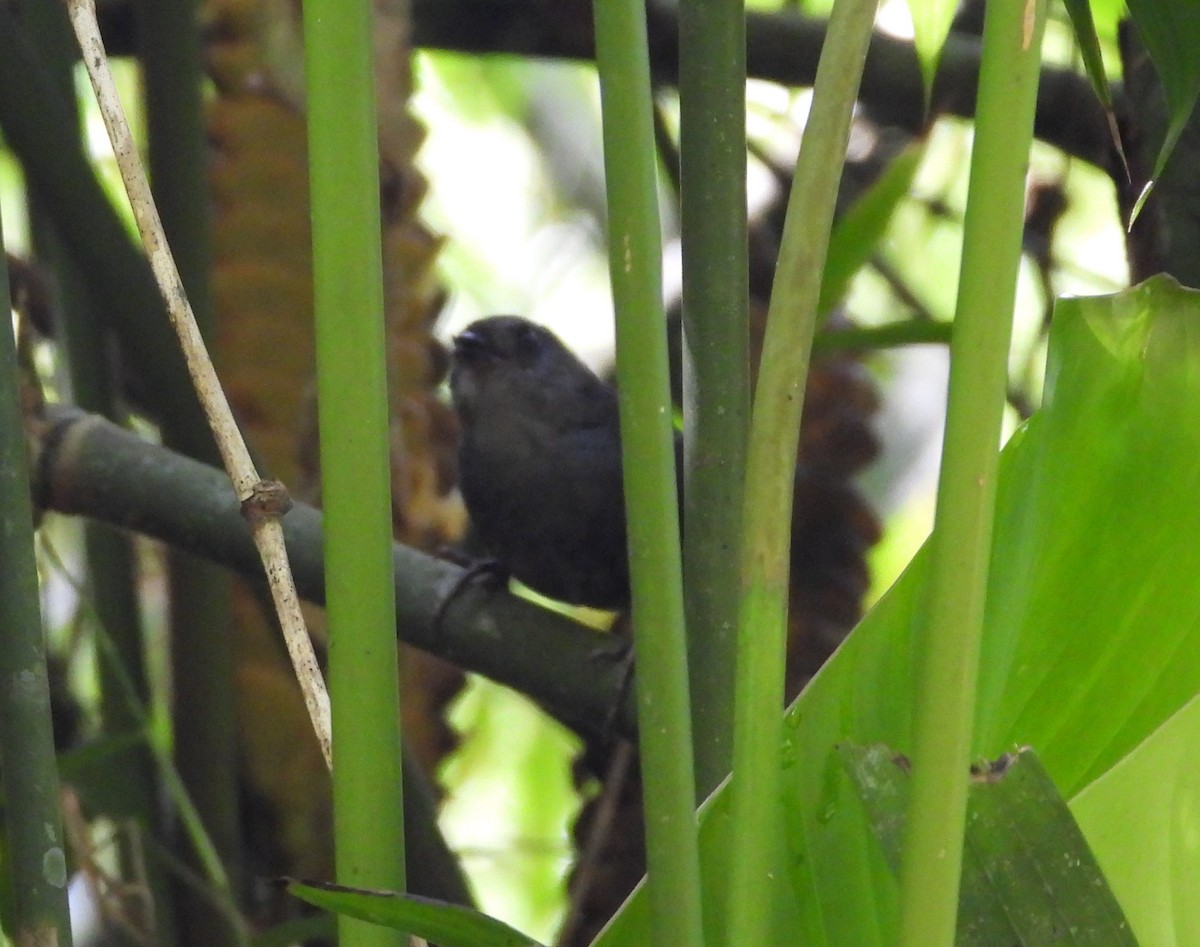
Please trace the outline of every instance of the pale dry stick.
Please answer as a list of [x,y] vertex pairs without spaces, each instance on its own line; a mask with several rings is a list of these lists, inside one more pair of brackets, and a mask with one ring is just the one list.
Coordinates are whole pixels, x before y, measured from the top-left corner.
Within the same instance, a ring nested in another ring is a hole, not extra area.
[[287,557],[279,518],[291,505],[285,488],[277,481],[262,481],[254,466],[206,350],[170,249],[127,121],[117,93],[96,20],[94,0],[67,0],[68,10],[108,133],[146,253],[183,349],[189,372],[261,557],[283,633],[325,761],[332,766],[332,746],[329,698],[304,622]]

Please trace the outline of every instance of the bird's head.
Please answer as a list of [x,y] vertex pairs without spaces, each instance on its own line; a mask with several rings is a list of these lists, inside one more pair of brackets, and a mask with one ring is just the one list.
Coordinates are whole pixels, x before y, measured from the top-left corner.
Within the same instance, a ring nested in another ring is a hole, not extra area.
[[542,326],[517,316],[494,316],[475,321],[453,339],[453,365],[450,376],[450,386],[455,408],[468,424],[483,411],[500,406],[527,412],[542,412],[551,404],[570,403],[581,394],[590,400],[598,392],[607,390],[607,386],[551,332]]

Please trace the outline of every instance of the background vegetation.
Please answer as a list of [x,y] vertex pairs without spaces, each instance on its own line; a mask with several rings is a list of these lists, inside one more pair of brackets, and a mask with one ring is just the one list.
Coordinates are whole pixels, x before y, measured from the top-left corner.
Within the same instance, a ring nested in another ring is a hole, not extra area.
[[[256,584],[233,585],[208,559],[254,577],[239,520],[221,479],[146,446],[154,442],[205,461],[214,457],[142,258],[59,9],[33,4],[0,12],[0,203],[17,326],[16,385],[33,448],[39,581],[74,913],[114,940],[159,943],[286,943],[333,935],[331,924],[266,882],[277,874],[332,879],[329,780]],[[1192,240],[1195,77],[1185,51],[1198,23],[1186,4],[1130,5],[1143,34],[1118,30],[1123,4],[1090,4],[1125,152],[1118,154],[1065,8],[1050,3],[1024,206],[994,534],[982,621],[971,758],[1032,746],[1082,830],[1140,944],[1200,944],[1188,893],[1195,885],[1192,697],[1199,691],[1193,522],[1197,476],[1194,298],[1162,281],[1101,302],[1054,300],[1112,292],[1161,271],[1198,286]],[[878,604],[784,718],[779,848],[765,855],[780,887],[765,889],[772,942],[887,944],[911,907],[891,871],[900,834],[870,822],[871,797],[834,755],[834,744],[881,744],[913,754],[916,708],[929,695],[917,669],[931,556],[920,556],[893,586],[932,526],[949,341],[956,314],[984,5],[964,3],[937,60],[936,14],[914,50],[906,5],[888,2],[879,9],[842,179],[807,392],[791,525],[787,689],[794,696],[872,602]],[[393,534],[426,553],[462,538],[465,517],[453,488],[454,423],[441,390],[447,336],[479,314],[516,311],[550,325],[602,372],[613,366],[606,238],[616,216],[605,203],[600,114],[589,7],[447,2],[380,8],[374,32]],[[585,944],[644,869],[636,760],[601,748],[613,733],[634,736],[635,708],[615,669],[592,660],[599,616],[562,616],[519,600],[468,591],[433,625],[458,567],[397,550],[395,594],[401,655],[409,888],[483,910],[542,940]],[[291,6],[212,0],[208,5],[101,3],[101,19],[184,278],[244,427],[267,468],[304,501],[322,498],[313,386],[313,293],[308,178],[301,27]],[[696,160],[687,118],[708,60],[687,44],[729,40],[688,33],[695,6],[652,5],[647,23],[674,392],[691,431],[705,410],[678,354],[679,293],[690,338],[703,340],[746,287],[749,325],[713,344],[716,369],[698,386],[739,419],[723,432],[725,456],[739,457],[788,196],[830,4],[755,5],[746,22],[749,252],[742,264],[740,224],[719,217],[712,289],[678,248],[678,235],[702,245],[684,187],[703,191],[699,220],[741,204],[736,178],[720,183],[742,148]],[[696,747],[702,797],[728,768],[732,638],[699,630],[738,617],[732,552],[710,566],[729,592],[688,608]],[[723,856],[739,827],[725,792],[709,803],[700,837],[705,934],[716,944],[725,925]],[[316,518],[303,508],[286,517],[302,596],[323,603]],[[1060,891],[1048,907],[996,886],[1003,911],[1073,923],[1096,907]],[[9,831],[10,895],[0,914],[10,936],[27,923],[19,832]],[[639,898],[602,942],[646,943],[648,916]],[[690,550],[740,525],[706,521],[719,502],[687,513]],[[138,435],[134,439],[62,411],[64,403],[106,416]],[[591,839],[586,872],[564,893],[574,849]],[[1127,235],[1132,204],[1152,173],[1158,186]],[[1120,916],[1075,942],[1114,943]],[[1035,925],[1016,926],[1017,943],[1049,943]],[[1181,128],[1172,158],[1156,171],[1164,138]],[[987,916],[966,883],[963,917]],[[736,56],[723,74],[742,100]],[[10,830],[22,811],[8,788]],[[790,213],[812,206],[801,187]]]

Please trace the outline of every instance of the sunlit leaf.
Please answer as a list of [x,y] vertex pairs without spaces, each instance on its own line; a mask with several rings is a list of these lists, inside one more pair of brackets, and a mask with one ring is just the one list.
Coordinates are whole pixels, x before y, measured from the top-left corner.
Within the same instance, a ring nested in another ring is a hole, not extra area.
[[[1070,799],[1120,762],[1200,691],[1200,542],[1200,294],[1161,277],[1112,297],[1060,300],[1054,313],[1043,407],[1011,441],[1002,458],[989,580],[973,754],[993,758],[1020,744],[1032,746],[1064,796]],[[779,875],[789,880],[791,897],[778,899],[783,942],[874,947],[890,944],[897,919],[897,888],[834,747],[846,741],[910,749],[913,696],[912,628],[920,622],[926,562],[920,555],[785,714],[784,770],[785,820]],[[701,844],[706,865],[720,865],[729,826],[719,797],[702,825]],[[644,943],[644,929],[622,920],[604,945]],[[1135,925],[1145,907],[1125,901],[1125,889],[1113,883]],[[706,886],[721,888],[720,868],[705,874]],[[1136,838],[1122,857],[1137,859]]]
[[914,43],[922,71],[926,101],[929,101],[942,50],[949,32],[957,7],[957,0],[907,0],[914,29]]
[[1195,909],[1196,892],[1200,889],[1200,834],[1197,830],[1197,815],[1200,811],[1200,773],[1195,748],[1200,745],[1200,701],[1194,699],[1110,771],[1080,793],[1070,804],[1115,892],[1123,904],[1144,947],[1170,947],[1200,944],[1200,914]]
[[1102,43],[1115,43],[1117,36],[1117,28],[1120,21],[1126,15],[1127,9],[1125,0],[1090,0],[1090,13],[1097,35]]

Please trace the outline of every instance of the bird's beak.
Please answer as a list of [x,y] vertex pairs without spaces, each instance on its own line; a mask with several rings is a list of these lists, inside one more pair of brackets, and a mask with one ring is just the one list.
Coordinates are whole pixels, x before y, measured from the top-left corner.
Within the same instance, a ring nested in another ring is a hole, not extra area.
[[453,338],[453,349],[455,358],[464,362],[484,358],[491,354],[491,348],[484,337],[479,333],[468,329]]

